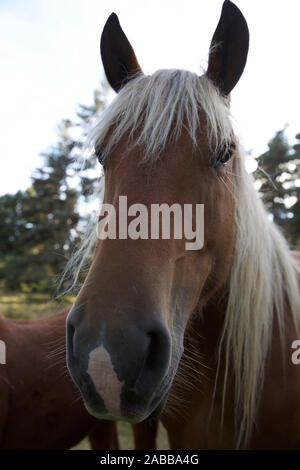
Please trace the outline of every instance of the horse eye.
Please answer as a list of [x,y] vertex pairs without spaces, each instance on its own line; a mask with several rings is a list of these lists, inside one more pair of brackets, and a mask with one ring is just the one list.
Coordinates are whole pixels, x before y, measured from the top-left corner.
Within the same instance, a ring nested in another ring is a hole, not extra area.
[[235,146],[233,145],[229,146],[231,147],[227,147],[220,151],[219,154],[218,154],[213,166],[216,168],[226,166],[227,162],[228,163],[232,156],[233,155]]

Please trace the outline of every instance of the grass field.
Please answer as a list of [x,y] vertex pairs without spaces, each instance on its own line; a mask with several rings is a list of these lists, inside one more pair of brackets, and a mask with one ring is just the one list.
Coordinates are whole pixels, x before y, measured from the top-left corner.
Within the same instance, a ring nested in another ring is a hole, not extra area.
[[[57,313],[72,304],[74,297],[70,296],[54,300],[47,294],[33,293],[14,293],[3,291],[0,286],[0,315],[16,320],[28,320],[38,318],[52,314]],[[133,440],[133,436],[131,428],[127,423],[119,422],[118,424],[119,436],[122,450],[123,449],[129,450],[134,448]],[[163,450],[169,449],[168,441],[166,432],[160,424],[157,442],[158,449]],[[90,450],[89,439],[85,439],[73,449],[80,450]]]
[[47,294],[35,293],[14,293],[2,291],[0,287],[0,313],[4,314],[7,317],[16,320],[20,319],[27,320],[38,318],[62,311],[65,308],[71,305],[74,299],[72,296],[67,296],[60,299],[54,300]]

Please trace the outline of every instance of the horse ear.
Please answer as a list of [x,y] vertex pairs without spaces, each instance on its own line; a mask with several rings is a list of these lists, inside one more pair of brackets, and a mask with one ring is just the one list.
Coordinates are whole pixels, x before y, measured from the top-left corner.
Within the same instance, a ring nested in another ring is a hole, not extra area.
[[117,92],[134,76],[138,73],[143,73],[139,65],[132,47],[122,29],[116,14],[112,13],[108,19],[104,27],[101,38],[100,46],[102,61],[107,79],[113,89]]
[[227,95],[230,93],[240,79],[246,63],[249,45],[249,32],[246,20],[238,8],[230,0],[225,0],[223,6],[220,19],[212,39],[210,50],[208,66],[206,74],[220,90],[222,94]]

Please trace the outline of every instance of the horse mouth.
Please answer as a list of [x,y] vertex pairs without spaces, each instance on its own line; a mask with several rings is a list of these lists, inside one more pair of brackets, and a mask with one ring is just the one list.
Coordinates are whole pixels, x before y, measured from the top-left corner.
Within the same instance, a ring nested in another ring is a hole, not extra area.
[[74,367],[72,353],[69,352],[68,359],[68,367],[74,382],[79,390],[83,400],[84,405],[89,414],[98,419],[113,420],[120,420],[128,422],[132,424],[138,423],[147,420],[157,418],[163,412],[172,382],[165,378],[164,382],[155,393],[151,396],[143,394],[139,394],[134,390],[127,388],[124,384],[119,400],[119,406],[115,408],[108,407],[107,403],[96,389],[94,384],[89,375],[80,373]]
[[121,406],[119,412],[113,412],[107,408],[105,403],[101,396],[95,390],[92,383],[81,381],[80,385],[78,384],[85,406],[88,412],[97,419],[116,420],[126,421],[132,424],[138,423],[147,420],[158,418],[163,411],[168,397],[168,391],[161,394],[156,394],[154,398],[149,402],[145,397],[136,395],[131,391],[122,391]]

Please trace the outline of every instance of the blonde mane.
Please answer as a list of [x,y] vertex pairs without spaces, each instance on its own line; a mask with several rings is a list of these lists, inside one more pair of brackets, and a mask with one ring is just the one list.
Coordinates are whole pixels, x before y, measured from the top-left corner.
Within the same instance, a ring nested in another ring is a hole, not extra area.
[[284,353],[285,323],[284,314],[287,304],[291,312],[291,317],[296,329],[295,334],[299,332],[300,295],[298,281],[298,269],[291,255],[288,244],[270,218],[256,192],[252,175],[248,174],[245,168],[242,149],[240,149],[240,156],[234,160],[233,173],[235,204],[235,221],[236,229],[234,253],[229,282],[229,298],[219,347],[218,362],[220,366],[221,358],[225,351],[225,377],[223,387],[223,413],[225,405],[226,389],[229,378],[229,370],[233,368],[235,380],[235,402],[237,438],[237,447],[249,443],[264,380],[264,371],[272,337],[274,315],[276,315],[280,333],[282,349]]
[[[225,357],[225,377],[223,387],[223,410],[225,406],[226,393],[229,377],[229,371],[233,369],[235,378],[235,408],[236,412],[237,446],[246,444],[251,436],[263,383],[265,366],[272,336],[272,327],[275,313],[279,325],[282,341],[284,345],[284,310],[288,302],[297,332],[299,324],[300,298],[296,270],[286,241],[270,219],[254,187],[252,176],[246,172],[241,149],[234,162],[233,179],[235,202],[236,241],[229,282],[229,298],[218,353],[218,368]],[[175,70],[161,70],[150,76],[139,75],[128,83],[119,93],[113,102],[103,113],[91,134],[89,145],[91,149],[100,152],[104,161],[122,138],[127,134],[129,146],[141,146],[145,161],[152,161],[158,158],[168,142],[179,140],[183,127],[188,131],[192,141],[196,147],[200,130],[199,109],[206,115],[209,145],[215,149],[230,144],[233,131],[228,104],[206,76],[199,77],[191,72]],[[96,243],[96,229],[92,222],[90,233],[67,265],[67,271],[75,271],[75,286],[80,270]],[[103,189],[99,186],[96,198]]]

